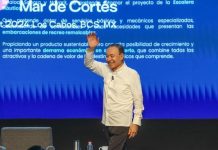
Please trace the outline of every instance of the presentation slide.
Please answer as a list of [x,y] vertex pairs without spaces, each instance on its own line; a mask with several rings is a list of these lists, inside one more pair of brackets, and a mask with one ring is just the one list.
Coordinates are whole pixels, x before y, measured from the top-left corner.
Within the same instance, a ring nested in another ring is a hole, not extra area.
[[87,34],[95,31],[101,42],[96,49],[94,57],[97,61],[106,62],[106,48],[113,43],[118,43],[123,45],[125,49],[125,63],[130,67],[135,69],[140,75],[143,93],[143,98],[145,109],[143,113],[143,119],[209,119],[218,118],[218,12],[217,0],[201,0],[89,0],[0,0],[0,119],[35,119],[39,118],[46,119],[83,118],[101,118],[103,98],[103,78],[89,71],[84,65],[84,56],[88,46],[86,38]]

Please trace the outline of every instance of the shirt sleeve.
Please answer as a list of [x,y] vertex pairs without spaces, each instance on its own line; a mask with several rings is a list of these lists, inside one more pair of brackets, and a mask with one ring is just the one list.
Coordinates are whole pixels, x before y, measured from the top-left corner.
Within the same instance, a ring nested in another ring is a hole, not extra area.
[[134,112],[133,120],[133,124],[137,124],[137,125],[141,126],[142,112],[144,110],[143,101],[143,97],[141,85],[140,78],[137,72],[135,75],[134,73],[133,80],[131,86],[131,88],[133,96],[134,109],[133,114]]
[[84,62],[85,66],[93,72],[101,76],[104,76],[104,71],[106,67],[105,63],[99,62],[94,60],[94,56],[93,58],[94,52],[86,51]]

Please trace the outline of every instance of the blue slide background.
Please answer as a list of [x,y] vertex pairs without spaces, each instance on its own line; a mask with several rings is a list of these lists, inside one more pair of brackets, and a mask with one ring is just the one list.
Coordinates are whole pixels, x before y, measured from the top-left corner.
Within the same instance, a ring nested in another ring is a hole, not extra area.
[[[132,30],[92,29],[92,31],[96,31],[101,41],[110,43],[140,41],[161,42],[174,41],[172,42],[184,41],[191,41],[195,42],[195,53],[191,54],[180,54],[174,59],[167,59],[151,60],[147,59],[135,60],[127,59],[126,64],[137,70],[141,77],[144,99],[145,110],[143,114],[144,118],[155,119],[161,118],[165,119],[210,118],[218,118],[218,51],[218,24],[217,1],[213,0],[208,1],[198,0],[195,5],[179,6],[145,6],[141,7],[137,6],[133,7],[129,6],[120,6],[118,13],[73,13],[68,11],[63,13],[51,13],[47,10],[42,13],[27,13],[16,11],[0,11],[0,18],[52,18],[60,19],[65,18],[73,19],[80,18],[125,18],[155,18],[194,18],[195,22],[195,29],[191,30],[140,30]],[[100,118],[102,110],[102,97],[103,82],[101,78],[92,73],[84,67],[83,59],[71,60],[54,60],[50,59],[44,60],[9,60],[0,58],[0,119],[30,118]],[[58,35],[16,35],[1,35],[0,41],[21,42],[21,41],[36,42],[86,42],[86,35],[66,35],[62,36]],[[104,59],[99,59],[99,61],[104,61]],[[3,48],[1,43],[1,50]]]

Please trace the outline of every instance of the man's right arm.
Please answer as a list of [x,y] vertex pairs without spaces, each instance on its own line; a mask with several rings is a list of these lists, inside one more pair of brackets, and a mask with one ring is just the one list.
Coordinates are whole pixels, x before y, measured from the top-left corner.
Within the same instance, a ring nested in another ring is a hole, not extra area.
[[87,49],[84,62],[86,67],[90,69],[92,71],[96,73],[101,76],[103,76],[103,71],[105,67],[106,66],[102,63],[94,60],[94,55],[93,57],[95,49],[99,43],[99,39],[97,37],[95,33],[91,33],[87,35],[88,49]]
[[87,49],[84,61],[85,66],[93,72],[101,76],[103,76],[103,72],[105,71],[103,71],[105,67],[105,64],[94,60],[94,49],[93,51],[88,49]]

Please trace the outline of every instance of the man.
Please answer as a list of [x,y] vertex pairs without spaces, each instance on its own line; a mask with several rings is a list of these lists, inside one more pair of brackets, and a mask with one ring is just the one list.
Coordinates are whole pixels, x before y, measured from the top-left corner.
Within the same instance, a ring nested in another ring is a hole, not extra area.
[[87,36],[88,46],[85,58],[85,66],[95,73],[103,77],[104,79],[104,95],[103,108],[102,123],[104,124],[106,132],[106,136],[108,140],[109,150],[126,150],[126,142],[128,138],[132,138],[136,136],[138,129],[141,124],[142,114],[143,108],[143,99],[141,87],[140,78],[137,72],[127,66],[124,62],[124,50],[122,46],[123,45],[115,44],[110,45],[107,49],[106,56],[106,63],[102,63],[94,60],[93,57],[94,51],[96,47],[99,43],[99,39],[97,37],[95,33],[91,33]]

